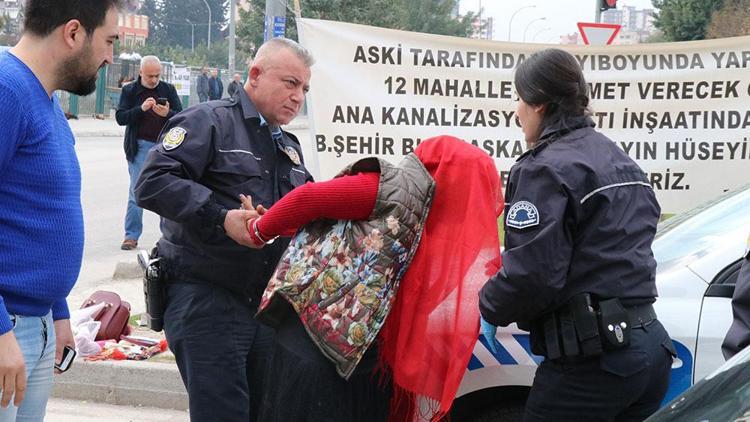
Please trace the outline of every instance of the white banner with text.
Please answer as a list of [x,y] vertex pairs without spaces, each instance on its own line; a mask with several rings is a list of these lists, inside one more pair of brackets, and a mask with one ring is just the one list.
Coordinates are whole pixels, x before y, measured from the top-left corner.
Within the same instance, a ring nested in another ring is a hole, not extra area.
[[[395,163],[413,150],[421,140],[445,133],[471,142],[493,157],[504,180],[516,159],[527,149],[522,132],[516,122],[513,80],[514,68],[535,51],[551,46],[476,40],[408,32],[329,21],[299,19],[300,42],[315,55],[309,99],[313,145],[316,150],[321,180],[329,179],[347,164],[365,156],[379,156]],[[646,171],[665,213],[678,213],[750,181],[750,36],[717,40],[605,47],[561,46],[577,57],[590,86],[591,107],[597,127],[627,153]]]

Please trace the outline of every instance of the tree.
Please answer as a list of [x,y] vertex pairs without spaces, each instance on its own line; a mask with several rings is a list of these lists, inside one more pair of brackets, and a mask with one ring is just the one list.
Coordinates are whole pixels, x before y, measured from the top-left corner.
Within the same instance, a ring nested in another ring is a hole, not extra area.
[[685,41],[705,39],[707,27],[711,19],[713,13],[721,8],[725,0],[652,0],[654,7],[659,10],[655,15],[655,26],[663,32],[666,41]]
[[[212,67],[228,68],[228,41],[224,39],[216,42],[212,40],[212,44],[210,50],[205,43],[196,45],[193,52],[190,47],[183,47],[178,45],[172,46],[160,44],[150,43],[143,47],[138,49],[138,53],[142,56],[149,55],[154,55],[158,57],[163,61],[170,61],[176,63],[199,67],[204,65]],[[242,54],[238,54],[237,59],[237,63],[243,63],[245,59]]]
[[[149,15],[149,43],[154,44],[174,46],[191,47],[192,30],[194,26],[194,41],[195,45],[207,42],[208,11],[203,0],[144,0],[139,14]],[[212,48],[214,42],[218,42],[225,38],[226,20],[229,5],[228,0],[206,0],[211,10],[211,32]]]
[[165,30],[163,23],[165,19],[161,4],[156,1],[158,0],[144,0],[138,14],[149,16],[149,34],[148,43],[161,43],[161,39],[163,38]]
[[458,19],[452,18],[451,13],[457,2],[450,0],[412,0],[403,2],[406,6],[406,13],[403,17],[403,28],[412,31],[427,33],[467,37],[471,35],[472,29],[472,22],[476,16],[472,13],[468,14]]
[[721,38],[748,35],[750,35],[750,0],[727,0],[721,9],[714,13],[707,29],[707,38]]
[[[356,23],[394,29],[465,37],[471,33],[471,24],[477,15],[470,13],[457,20],[450,15],[459,0],[301,0],[302,16],[309,18]],[[240,10],[240,20],[237,25],[238,48],[251,56],[255,50],[263,41],[265,0],[250,0],[250,11]],[[292,12],[287,12],[286,38],[297,39],[296,23]]]

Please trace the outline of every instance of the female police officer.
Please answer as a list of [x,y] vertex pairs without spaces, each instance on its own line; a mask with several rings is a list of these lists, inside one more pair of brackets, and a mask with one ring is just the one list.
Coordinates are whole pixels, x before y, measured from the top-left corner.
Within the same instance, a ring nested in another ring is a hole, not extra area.
[[608,138],[594,130],[588,107],[588,87],[575,57],[559,49],[546,49],[531,56],[516,70],[515,83],[519,98],[517,116],[530,149],[513,166],[506,191],[505,246],[501,270],[486,283],[479,296],[482,317],[492,325],[507,325],[514,322],[531,332],[532,351],[546,357],[537,370],[525,411],[525,421],[602,420],[641,420],[657,409],[667,390],[674,349],[666,331],[657,320],[652,305],[656,295],[654,276],[656,266],[651,247],[661,210],[643,171]]

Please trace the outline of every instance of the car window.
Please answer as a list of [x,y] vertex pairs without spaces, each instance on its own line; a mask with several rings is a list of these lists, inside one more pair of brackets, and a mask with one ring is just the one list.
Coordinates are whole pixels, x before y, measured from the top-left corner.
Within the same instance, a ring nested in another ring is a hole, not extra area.
[[705,255],[715,246],[723,242],[743,242],[750,232],[750,185],[722,197],[717,200],[704,205],[668,220],[659,227],[653,246],[654,254],[658,265],[657,272],[668,271],[676,266],[683,266]]

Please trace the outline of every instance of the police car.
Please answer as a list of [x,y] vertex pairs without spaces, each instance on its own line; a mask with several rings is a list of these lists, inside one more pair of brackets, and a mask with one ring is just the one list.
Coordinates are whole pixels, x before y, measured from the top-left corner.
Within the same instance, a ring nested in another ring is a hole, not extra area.
[[750,346],[738,353],[718,369],[656,412],[646,421],[653,422],[710,421],[746,421],[750,411],[750,400],[745,399],[750,385]]
[[[670,386],[664,404],[724,363],[721,351],[721,343],[732,321],[731,299],[750,228],[750,185],[728,193],[718,199],[667,220],[659,226],[653,248],[657,264],[656,281],[659,295],[655,307],[660,320],[672,337],[678,356],[673,363]],[[484,338],[480,336],[458,392],[452,413],[455,421],[520,421],[524,404],[537,366],[543,358],[531,354],[528,334],[512,325],[498,330],[497,338],[501,347],[493,354]]]

